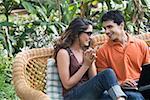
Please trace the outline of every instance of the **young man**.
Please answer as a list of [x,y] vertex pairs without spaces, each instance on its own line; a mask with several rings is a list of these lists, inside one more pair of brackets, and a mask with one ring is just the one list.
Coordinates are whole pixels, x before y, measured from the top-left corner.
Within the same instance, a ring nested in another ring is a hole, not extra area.
[[99,49],[96,54],[97,54],[96,63],[97,69],[99,72],[107,68],[112,68],[115,72],[117,76],[119,82],[122,87],[127,95],[129,100],[142,100],[144,99],[142,95],[137,91],[137,87],[138,83],[137,83],[139,79],[141,70],[142,70],[142,66],[146,64],[150,64],[150,57],[148,47],[146,43],[142,40],[131,37],[124,29],[125,21],[123,16],[120,11],[116,10],[112,10],[107,12],[103,15],[101,20],[106,34],[109,38],[108,42],[107,42],[99,48]]

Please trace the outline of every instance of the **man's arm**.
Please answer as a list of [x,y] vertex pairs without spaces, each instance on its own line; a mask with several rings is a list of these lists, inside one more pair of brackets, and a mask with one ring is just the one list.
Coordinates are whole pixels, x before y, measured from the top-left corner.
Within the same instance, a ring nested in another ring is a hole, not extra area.
[[100,48],[101,49],[97,50],[96,55],[97,56],[95,64],[96,64],[97,70],[99,72],[109,67],[107,62],[106,57],[102,49]]
[[150,64],[150,46],[149,48],[145,41],[143,41],[143,51],[144,57],[142,66],[143,65],[145,65]]

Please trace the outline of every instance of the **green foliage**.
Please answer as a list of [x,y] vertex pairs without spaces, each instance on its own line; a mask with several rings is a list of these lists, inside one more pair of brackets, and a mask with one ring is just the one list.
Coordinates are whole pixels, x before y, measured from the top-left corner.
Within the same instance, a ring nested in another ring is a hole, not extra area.
[[13,88],[11,80],[12,78],[12,69],[11,71],[12,61],[13,59],[6,56],[4,52],[5,52],[3,47],[1,43],[0,44],[0,99],[3,100],[17,100],[17,96],[15,95],[14,86]]
[[[150,13],[149,8],[147,0],[141,0],[141,2],[133,0],[126,1],[124,0],[81,0],[48,0],[32,0],[32,2],[29,0],[1,0],[0,5],[1,13],[5,15],[6,18],[5,21],[0,22],[0,33],[2,33],[1,38],[0,38],[8,52],[11,56],[15,54],[23,48],[27,46],[30,48],[35,47],[40,47],[45,45],[51,41],[56,37],[63,32],[65,28],[73,18],[77,16],[86,17],[86,18],[91,20],[94,24],[94,28],[99,34],[102,29],[102,26],[100,20],[101,17],[104,12],[111,9],[118,9],[122,11],[125,16],[125,17],[127,24],[126,30],[127,28],[130,32],[134,33],[139,32],[140,29],[147,31],[146,26],[149,21],[149,11]],[[10,12],[17,5],[21,5],[26,9],[29,14],[24,19],[23,15],[16,19],[15,16],[12,21],[11,19]],[[44,34],[47,39],[48,36],[48,41],[40,41],[43,39],[36,40],[35,37],[40,36],[39,34]]]
[[[101,33],[102,29],[102,24],[100,21],[101,17],[105,11],[112,9],[118,9],[122,11],[125,17],[127,24],[126,30],[127,28],[127,30],[133,33],[138,33],[140,30],[144,31],[148,31],[146,27],[148,26],[150,11],[147,4],[147,0],[138,0],[140,1],[132,0],[127,0],[129,1],[123,0],[76,0],[2,0],[2,2],[0,2],[0,8],[2,12],[1,13],[5,15],[6,19],[5,21],[0,22],[0,33],[2,33],[1,38],[0,38],[3,44],[4,44],[4,48],[7,49],[8,53],[10,56],[15,54],[21,50],[22,48],[29,47],[27,48],[40,47],[47,46],[64,31],[66,27],[72,19],[78,16],[83,17],[90,19],[93,23],[94,27],[94,31],[98,33]],[[25,8],[28,13],[29,14],[22,16],[24,15],[11,16],[10,14],[11,10],[17,5],[18,6],[20,5]]]
[[[12,45],[10,39],[10,25],[11,27],[13,23],[10,23],[9,20],[9,16],[12,10],[17,4],[18,2],[19,4],[19,0],[14,0],[16,1],[12,0],[1,0],[0,3],[0,14],[4,14],[6,18],[4,22],[0,23],[0,30],[4,37],[3,39],[4,43],[4,47],[7,49],[8,53],[8,54],[11,58],[12,54]],[[5,29],[5,30],[1,28],[3,27],[1,26],[6,26],[4,27]]]
[[61,4],[60,5],[60,11],[62,18],[61,16],[61,21],[66,24],[70,24],[69,23],[74,17],[79,16],[79,12],[80,2],[78,2],[70,3],[70,0],[62,0]]

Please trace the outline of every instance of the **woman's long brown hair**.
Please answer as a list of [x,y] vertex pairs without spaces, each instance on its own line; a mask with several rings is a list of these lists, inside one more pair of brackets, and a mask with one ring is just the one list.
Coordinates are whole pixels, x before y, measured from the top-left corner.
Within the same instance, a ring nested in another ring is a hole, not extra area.
[[88,20],[83,18],[78,18],[80,17],[76,18],[70,23],[68,27],[58,40],[54,43],[54,58],[56,58],[57,54],[58,51],[63,48],[64,49],[65,49],[71,46],[74,42],[79,36],[80,34],[86,30],[87,30],[88,26],[93,24]]

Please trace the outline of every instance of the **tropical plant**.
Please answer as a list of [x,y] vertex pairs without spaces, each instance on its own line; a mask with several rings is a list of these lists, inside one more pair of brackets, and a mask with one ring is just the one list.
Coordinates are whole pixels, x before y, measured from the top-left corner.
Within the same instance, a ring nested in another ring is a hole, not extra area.
[[5,51],[2,44],[0,42],[0,99],[3,100],[10,100],[14,99],[12,100],[17,100],[18,97],[15,95],[14,87],[12,85],[12,80],[11,82],[12,76],[12,69],[11,71],[12,61],[13,59],[9,57],[7,57],[7,54],[6,56]]
[[5,16],[5,20],[2,22],[0,22],[0,31],[2,39],[1,37],[2,40],[3,38],[4,47],[7,49],[8,53],[9,56],[12,57],[12,52],[13,52],[12,48],[11,39],[11,34],[12,34],[10,30],[10,27],[15,27],[15,24],[14,23],[9,21],[9,16],[12,10],[19,2],[19,0],[1,0],[0,3],[0,14],[3,14]]
[[[6,48],[8,52],[9,55],[15,54],[15,53],[19,52],[21,48],[27,47],[31,48],[36,47],[42,47],[47,45],[61,34],[72,19],[78,16],[83,17],[89,19],[93,22],[95,31],[99,33],[103,32],[102,26],[100,20],[101,17],[104,12],[111,9],[118,9],[122,11],[125,17],[127,25],[126,29],[132,33],[137,34],[141,32],[142,31],[149,31],[148,26],[149,28],[149,13],[150,11],[148,5],[147,0],[93,0],[41,0],[3,0],[0,2],[1,6],[0,7],[2,10],[1,14],[4,14],[6,17],[5,21],[1,22],[0,25],[1,40],[3,40],[4,48]],[[17,4],[26,9],[27,13],[27,15],[21,16],[13,16],[12,21],[10,21],[11,16],[10,18],[9,16],[11,11]]]

